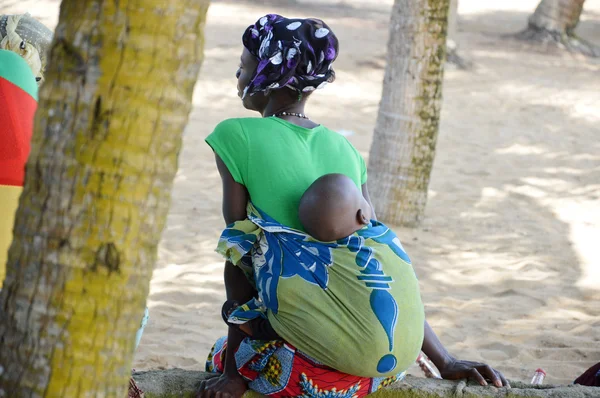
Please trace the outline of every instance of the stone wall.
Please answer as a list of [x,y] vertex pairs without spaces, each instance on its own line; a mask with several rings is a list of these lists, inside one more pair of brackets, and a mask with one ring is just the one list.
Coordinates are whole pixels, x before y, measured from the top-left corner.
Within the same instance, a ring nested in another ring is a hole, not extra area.
[[[512,389],[497,389],[493,387],[481,387],[460,381],[456,382],[413,377],[409,376],[405,381],[372,395],[376,398],[470,398],[475,397],[498,398],[534,397],[547,398],[600,398],[600,388],[576,386],[553,386],[549,385],[537,386],[521,383],[513,383]],[[159,398],[192,397],[195,389],[199,382],[211,376],[205,373],[178,369],[135,372],[134,377],[139,387],[146,393],[146,398]],[[261,398],[257,393],[247,393],[244,398]]]

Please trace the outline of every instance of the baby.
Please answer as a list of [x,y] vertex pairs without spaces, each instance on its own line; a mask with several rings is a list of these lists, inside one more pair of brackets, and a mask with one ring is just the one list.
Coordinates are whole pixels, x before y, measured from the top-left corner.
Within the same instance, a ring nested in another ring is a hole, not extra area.
[[[342,174],[328,174],[317,179],[305,192],[300,200],[299,211],[299,218],[307,233],[317,240],[324,242],[332,242],[349,236],[369,224],[373,211],[353,181],[348,177]],[[239,305],[237,302],[227,301],[222,310],[222,316],[228,325],[235,327],[245,335],[256,340],[277,340],[281,339],[271,326],[268,320],[262,317],[249,321],[243,324],[232,324],[228,322],[228,318]]]
[[324,242],[332,242],[349,236],[369,224],[373,214],[372,208],[350,178],[342,174],[328,174],[317,179],[307,190],[302,197],[299,206],[299,218],[307,233],[317,240]]

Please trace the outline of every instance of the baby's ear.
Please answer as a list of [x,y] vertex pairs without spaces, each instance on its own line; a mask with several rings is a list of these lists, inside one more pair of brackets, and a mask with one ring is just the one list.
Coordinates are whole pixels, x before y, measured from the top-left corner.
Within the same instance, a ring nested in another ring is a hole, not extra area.
[[357,222],[362,225],[367,225],[371,222],[370,221],[366,216],[361,208],[357,212]]

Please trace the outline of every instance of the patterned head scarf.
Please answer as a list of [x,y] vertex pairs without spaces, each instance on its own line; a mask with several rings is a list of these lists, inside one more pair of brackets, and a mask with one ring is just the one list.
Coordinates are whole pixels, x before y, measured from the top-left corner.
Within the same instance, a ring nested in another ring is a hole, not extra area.
[[253,95],[257,93],[287,87],[296,91],[299,95],[321,88],[335,80],[335,73],[331,66],[337,57],[339,48],[337,37],[323,21],[316,19],[288,19],[279,15],[269,14],[259,19],[256,24],[248,27],[243,36],[243,43],[246,49],[257,58],[259,63],[253,79],[244,90],[243,98],[248,94]]
[[0,49],[12,51],[22,56],[31,68],[39,83],[43,82],[43,74],[46,66],[47,58],[47,51],[52,40],[53,32],[40,22],[33,18],[28,14],[22,15],[0,15]]

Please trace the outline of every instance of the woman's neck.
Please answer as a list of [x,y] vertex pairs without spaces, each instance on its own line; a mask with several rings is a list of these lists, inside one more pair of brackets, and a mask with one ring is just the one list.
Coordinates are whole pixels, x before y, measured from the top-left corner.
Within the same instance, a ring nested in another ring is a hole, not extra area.
[[305,115],[305,98],[297,102],[285,104],[273,97],[268,103],[262,113],[262,117],[269,117],[279,115],[280,118],[299,126],[312,129],[319,125],[308,119],[295,116],[281,115],[281,113],[293,113]]
[[283,105],[280,103],[274,103],[274,101],[270,101],[265,108],[262,113],[263,117],[268,117],[281,114],[282,112],[291,113],[304,114],[305,105],[303,101],[297,103],[291,104],[287,104]]

